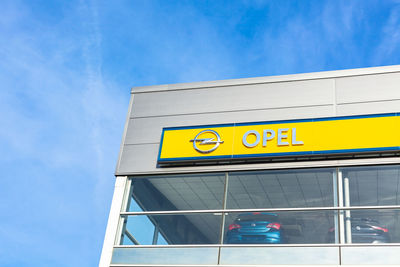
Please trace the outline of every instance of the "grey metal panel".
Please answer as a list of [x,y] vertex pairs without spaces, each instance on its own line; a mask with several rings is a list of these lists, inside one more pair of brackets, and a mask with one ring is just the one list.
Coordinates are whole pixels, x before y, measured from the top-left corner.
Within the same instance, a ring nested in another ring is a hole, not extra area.
[[341,70],[307,73],[284,75],[248,78],[224,80],[183,83],[136,87],[132,88],[132,93],[147,92],[177,90],[183,90],[193,88],[205,88],[238,85],[284,82],[292,81],[309,80],[356,76],[374,74],[378,74],[400,72],[400,65],[395,65],[391,66],[385,66],[368,68],[364,68]]
[[134,96],[132,93],[130,99],[129,104],[128,113],[125,120],[124,130],[121,143],[120,146],[120,150],[118,156],[118,158],[116,168],[116,172],[119,168],[119,166],[121,159],[122,155],[123,147],[126,141],[126,138],[128,130],[129,123],[129,119],[131,115],[132,109],[133,100]]
[[162,127],[188,126],[195,125],[203,125],[227,123],[265,121],[279,120],[296,119],[335,116],[333,105],[328,105],[326,106],[316,106],[295,108],[259,110],[235,112],[213,113],[190,115],[170,116],[158,117],[138,118],[130,119],[126,137],[125,144],[158,143],[160,142]]
[[400,246],[387,247],[389,246],[383,246],[381,247],[341,247],[342,264],[347,265],[374,265],[372,264],[381,265],[396,265],[396,266],[400,265]]
[[121,264],[128,265],[130,264],[152,266],[157,265],[166,265],[171,266],[196,264],[197,265],[216,265],[218,262],[218,247],[196,247],[176,248],[172,247],[156,248],[144,248],[130,247],[128,248],[114,248],[112,260],[111,264]]
[[125,145],[123,148],[121,159],[118,167],[116,173],[127,173],[142,172],[144,173],[156,169],[157,160],[159,144],[142,144],[140,145]]
[[[400,100],[390,100],[386,101],[369,102],[359,103],[345,104],[337,105],[337,115],[340,116],[352,115],[369,114],[387,113],[400,112]],[[400,92],[400,87],[399,90]]]
[[353,77],[339,78],[335,79],[336,81],[337,104],[346,103],[363,102],[372,101],[387,100],[400,99],[400,73],[386,73],[388,74],[371,75],[357,76]]
[[224,247],[221,248],[220,261],[220,265],[229,265],[229,266],[242,264],[245,265],[263,265],[267,263],[270,265],[279,265],[283,264],[292,265],[320,265],[325,264],[330,265],[339,264],[339,248],[335,247]]
[[136,94],[133,103],[133,116],[138,117],[193,114],[230,111],[250,110],[272,108],[298,107],[305,106],[334,104],[334,79],[322,79],[317,80],[289,82],[235,86],[186,90],[181,90],[162,92],[142,93]]

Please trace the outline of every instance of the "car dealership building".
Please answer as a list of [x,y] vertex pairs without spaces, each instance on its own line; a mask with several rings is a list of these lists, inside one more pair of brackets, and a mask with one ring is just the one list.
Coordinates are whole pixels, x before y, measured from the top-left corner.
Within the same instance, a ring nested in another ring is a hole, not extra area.
[[356,265],[365,266],[400,265],[400,66],[382,67],[244,79],[139,87],[133,88],[116,171],[116,183],[100,262],[100,266],[209,266]]

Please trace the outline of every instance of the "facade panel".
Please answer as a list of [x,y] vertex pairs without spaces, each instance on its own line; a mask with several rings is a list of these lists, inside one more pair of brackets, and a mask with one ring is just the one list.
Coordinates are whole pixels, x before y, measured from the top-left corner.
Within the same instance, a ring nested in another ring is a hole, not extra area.
[[340,78],[335,79],[336,83],[336,96],[338,104],[349,103],[357,103],[388,100],[400,100],[400,91],[398,86],[400,83],[400,73],[386,73],[388,74],[368,75],[364,75]]
[[145,173],[151,171],[155,171],[159,170],[157,167],[157,157],[159,148],[159,144],[138,144],[136,145],[125,145],[123,148],[120,161],[116,172],[119,175],[123,173],[127,174],[132,173]]
[[400,100],[386,100],[384,101],[364,102],[360,103],[356,103],[338,104],[336,108],[338,116],[343,116],[363,114],[374,114],[392,112],[400,109]]
[[321,79],[323,80],[307,81],[285,82],[273,84],[259,84],[239,86],[232,86],[196,89],[143,93],[135,94],[132,113],[133,117],[141,117],[173,115],[196,114],[215,112],[223,112],[253,110],[269,108],[279,108],[327,105],[334,103],[334,81],[331,79]]
[[330,247],[276,247],[272,248],[252,247],[240,247],[236,248],[221,248],[221,258],[220,265],[229,265],[229,266],[242,264],[243,265],[252,265],[265,266],[266,262],[269,265],[308,265],[306,266],[315,265],[336,265],[340,263],[338,248]]
[[351,265],[372,266],[370,265],[379,266],[385,265],[400,266],[400,246],[394,247],[389,246],[377,247],[367,247],[345,247],[341,248],[342,262],[343,265]]

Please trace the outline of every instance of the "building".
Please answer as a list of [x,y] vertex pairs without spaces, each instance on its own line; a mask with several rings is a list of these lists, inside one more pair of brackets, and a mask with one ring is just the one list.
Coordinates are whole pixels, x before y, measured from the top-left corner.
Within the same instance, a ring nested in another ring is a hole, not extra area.
[[216,266],[331,265],[400,265],[400,112],[400,66],[383,67],[233,80],[152,86],[133,88],[117,167],[115,189],[101,258],[99,266]]

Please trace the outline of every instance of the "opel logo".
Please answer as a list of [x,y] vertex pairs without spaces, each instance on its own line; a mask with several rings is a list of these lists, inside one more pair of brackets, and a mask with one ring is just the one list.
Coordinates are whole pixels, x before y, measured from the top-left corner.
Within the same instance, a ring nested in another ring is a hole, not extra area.
[[[209,153],[217,149],[224,141],[221,141],[221,139],[219,135],[216,131],[208,129],[209,130],[204,130],[200,132],[196,135],[194,139],[190,140],[190,142],[193,142],[193,146],[195,150],[201,153]],[[202,135],[206,133],[210,133],[215,136],[214,137],[208,138],[198,138]],[[203,149],[199,148],[199,146],[206,145],[211,145],[209,144],[214,144],[214,146],[209,149]]]

